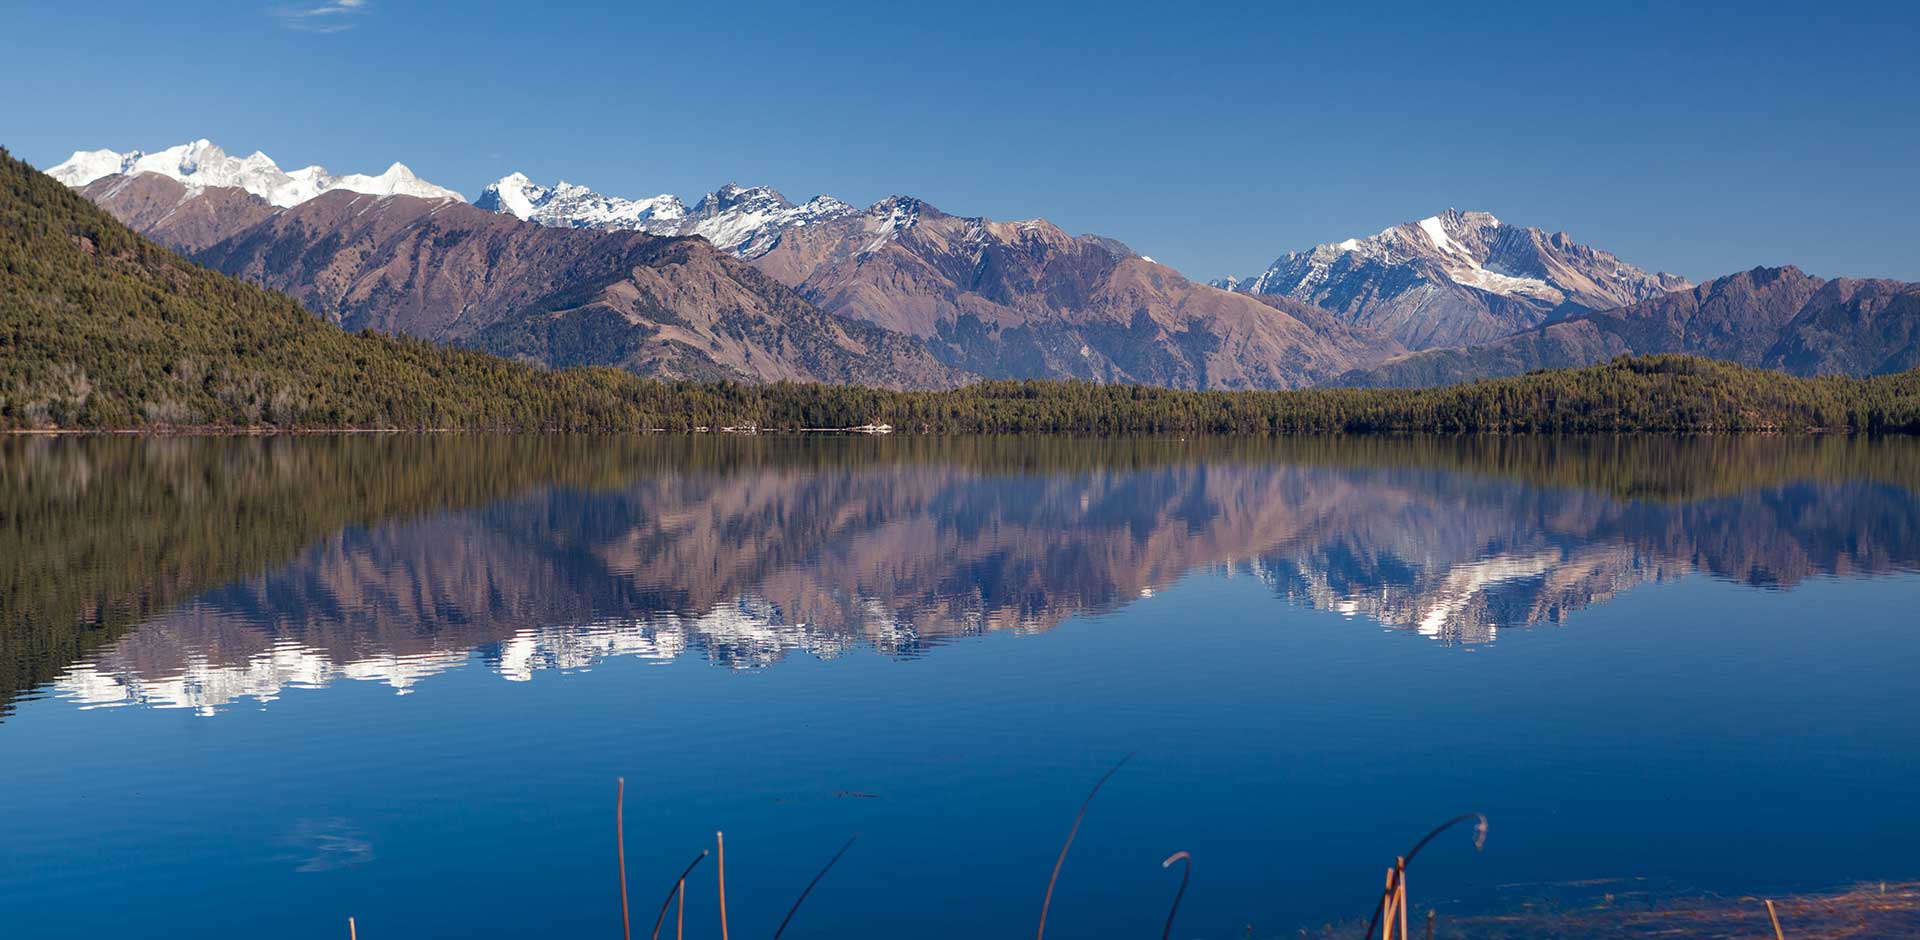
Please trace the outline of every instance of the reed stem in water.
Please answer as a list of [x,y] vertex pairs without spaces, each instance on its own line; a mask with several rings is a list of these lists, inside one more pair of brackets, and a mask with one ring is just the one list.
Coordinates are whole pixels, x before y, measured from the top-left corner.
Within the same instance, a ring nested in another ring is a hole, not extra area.
[[1044,899],[1036,936],[1036,940],[1044,940],[1044,932],[1052,895],[1064,861],[1090,804],[1101,788],[1116,772],[1130,760],[1133,755],[1129,753],[1102,775],[1093,786],[1080,807],[1051,874]]
[[1163,861],[1163,869],[1170,867],[1175,861],[1184,861],[1182,878],[1174,896],[1163,930],[1163,940],[1169,940],[1172,925],[1190,879],[1192,863],[1190,854],[1183,850],[1175,853]]
[[1371,937],[1374,929],[1380,925],[1383,913],[1391,920],[1394,912],[1389,909],[1389,904],[1395,897],[1397,882],[1395,874],[1404,875],[1405,869],[1425,846],[1442,833],[1459,824],[1471,820],[1476,821],[1474,844],[1476,851],[1483,850],[1489,826],[1486,816],[1478,812],[1459,815],[1437,826],[1416,843],[1405,855],[1401,856],[1394,869],[1390,869],[1386,887],[1362,934],[1363,940]]
[[682,872],[663,903],[652,931],[652,940],[658,940],[659,934],[667,909],[674,901],[677,895],[681,900],[682,918],[684,910],[684,889],[686,878],[710,852],[703,849]]
[[851,847],[859,836],[852,837],[833,855],[808,884],[788,911],[773,935],[774,940],[778,940],[807,896],[833,866]]
[[723,832],[716,831],[716,840],[718,876],[718,902],[720,918],[721,940],[728,940],[728,923],[726,902],[724,853],[724,841]]
[[624,804],[624,777],[617,777],[616,809],[616,847],[618,862],[620,898],[624,940],[631,940],[629,899],[625,861],[623,808]]

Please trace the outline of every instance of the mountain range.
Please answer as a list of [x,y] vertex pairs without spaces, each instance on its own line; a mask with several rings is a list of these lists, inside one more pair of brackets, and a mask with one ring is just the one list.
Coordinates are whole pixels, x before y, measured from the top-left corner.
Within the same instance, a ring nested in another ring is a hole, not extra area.
[[662,378],[797,380],[931,389],[986,378],[1065,378],[1203,389],[1290,388],[1321,384],[1425,385],[1597,362],[1624,353],[1689,352],[1805,374],[1895,372],[1920,363],[1916,285],[1887,280],[1822,280],[1792,268],[1758,269],[1697,286],[1676,275],[1646,271],[1563,233],[1508,224],[1485,212],[1451,210],[1369,235],[1284,253],[1260,275],[1199,284],[1108,237],[1070,234],[1044,219],[1005,221],[946,213],[914,197],[894,195],[862,208],[824,194],[797,204],[770,187],[728,184],[689,203],[670,193],[631,199],[512,173],[487,186],[471,203],[395,164],[381,175],[334,175],[317,166],[286,172],[262,153],[235,159],[205,139],[156,152],[83,151],[48,171],[132,227],[204,265],[289,294],[333,322],[488,350],[542,366],[611,365]]
[[529,224],[455,200],[331,190],[290,207],[276,208],[254,193],[231,187],[194,187],[159,173],[96,179],[79,190],[132,227],[214,269],[290,295],[318,315],[349,330],[372,329],[480,349],[546,366],[610,365],[661,378],[859,382],[899,387],[945,387],[962,381],[915,343],[865,323],[824,313],[772,279],[698,238],[658,238],[637,232],[572,231]]
[[78,152],[48,172],[57,180],[76,188],[109,176],[132,176],[148,173],[169,177],[195,188],[238,188],[257,196],[278,207],[293,206],[329,191],[340,190],[375,195],[405,195],[433,199],[463,199],[457,192],[420,180],[406,165],[396,162],[378,176],[355,174],[336,176],[316,165],[284,172],[269,156],[257,151],[244,158],[233,157],[205,138],[151,153],[136,150],[124,153],[107,150]]
[[1198,388],[1290,387],[1326,378],[1344,362],[1371,362],[1398,351],[1397,343],[1344,323],[1309,305],[1269,299],[1262,306],[1200,286],[1109,238],[1070,235],[1043,219],[1009,222],[953,216],[910,196],[891,196],[863,209],[823,194],[797,205],[772,188],[728,185],[704,196],[691,208],[672,194],[633,199],[606,196],[564,181],[545,187],[516,172],[486,187],[474,205],[547,226],[697,236],[752,263],[822,309],[915,338],[945,365],[988,378],[1066,377]]

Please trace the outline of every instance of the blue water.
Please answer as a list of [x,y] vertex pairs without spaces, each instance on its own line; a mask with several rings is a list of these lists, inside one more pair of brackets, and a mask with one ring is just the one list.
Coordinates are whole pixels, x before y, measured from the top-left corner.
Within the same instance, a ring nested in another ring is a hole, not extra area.
[[[1367,914],[1391,859],[1438,820],[1477,809],[1492,821],[1482,853],[1463,829],[1428,849],[1409,878],[1417,910],[1484,912],[1580,881],[1614,893],[1785,891],[1915,875],[1920,696],[1920,497],[1897,475],[1912,453],[1892,445],[1834,456],[1739,452],[1715,478],[1675,482],[1628,456],[1583,453],[1572,485],[1528,458],[1462,462],[1426,451],[1169,453],[1094,446],[1031,466],[1002,455],[891,454],[881,445],[744,444],[713,459],[620,460],[587,482],[561,471],[315,527],[284,551],[194,551],[207,581],[176,588],[184,542],[227,547],[257,495],[180,468],[235,467],[329,507],[399,488],[387,475],[419,472],[420,456],[391,441],[347,454],[316,443],[228,441],[190,451],[8,450],[14,493],[57,493],[11,515],[27,534],[8,550],[77,558],[72,590],[139,595],[125,624],[91,615],[68,659],[42,657],[0,727],[0,934],[81,938],[152,929],[177,936],[341,937],[351,915],[363,936],[619,936],[614,779],[624,776],[628,879],[643,936],[676,873],[724,829],[731,933],[766,937],[817,868],[851,835],[859,840],[808,899],[786,936],[1015,937],[1033,929],[1053,859],[1087,789],[1113,762],[1134,755],[1093,801],[1055,891],[1050,936],[1151,935],[1179,879],[1159,863],[1177,849],[1193,854],[1193,880],[1175,934],[1202,937],[1279,936]],[[169,530],[198,533],[116,557],[112,537],[78,547],[82,518],[127,513],[122,529],[189,489]],[[713,858],[689,884],[689,931],[717,936]],[[120,503],[88,487],[132,487],[157,465],[162,495]],[[46,628],[16,592],[3,630]],[[112,471],[76,485],[75,454]]]

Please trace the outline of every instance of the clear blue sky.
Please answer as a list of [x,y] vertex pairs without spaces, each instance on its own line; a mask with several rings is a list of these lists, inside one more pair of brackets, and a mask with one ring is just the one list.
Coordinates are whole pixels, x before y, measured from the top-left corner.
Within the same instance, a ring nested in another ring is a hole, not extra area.
[[1255,272],[1282,251],[1378,230],[1450,207],[1489,209],[1510,222],[1564,230],[1637,263],[1700,279],[1760,264],[1796,263],[1817,274],[1920,278],[1920,17],[1914,5],[1604,4],[1169,4],[488,2],[484,0],[94,0],[88,4],[18,0],[0,34],[0,143],[42,167],[78,148],[155,149],[206,135],[237,154],[263,149],[284,165],[376,172],[398,158],[429,179],[468,193],[516,168],[544,182],[560,177],[618,195],[699,194],[729,180],[772,185],[798,200],[824,191],[859,204],[900,191],[959,214],[1051,219],[1071,231],[1109,234],[1196,277]]

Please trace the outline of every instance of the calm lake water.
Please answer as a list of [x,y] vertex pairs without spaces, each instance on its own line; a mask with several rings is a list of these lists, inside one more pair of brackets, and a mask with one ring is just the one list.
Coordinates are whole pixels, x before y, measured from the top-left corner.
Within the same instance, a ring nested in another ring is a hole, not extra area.
[[[1903,440],[1319,440],[1266,442],[405,437],[278,439],[11,439],[0,449],[0,936],[342,937],[350,914],[364,937],[619,937],[613,817],[616,776],[625,776],[628,871],[640,937],[678,871],[723,828],[733,935],[767,937],[807,880],[850,835],[860,839],[808,899],[787,937],[1021,937],[1032,930],[1055,856],[1088,786],[1123,755],[1135,755],[1093,801],[1053,899],[1049,936],[1153,936],[1179,879],[1159,862],[1178,849],[1196,859],[1177,936],[1296,937],[1300,928],[1367,914],[1391,859],[1438,820],[1476,809],[1492,818],[1484,853],[1463,830],[1429,847],[1410,879],[1417,912],[1468,913],[1583,892],[1777,892],[1920,874],[1920,443]],[[711,858],[689,887],[689,932],[717,937]]]

